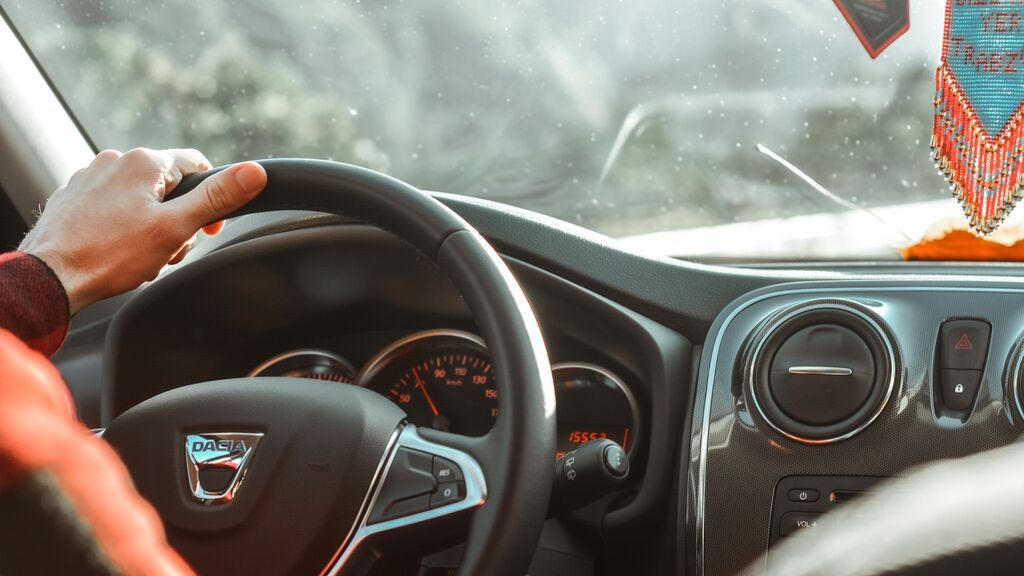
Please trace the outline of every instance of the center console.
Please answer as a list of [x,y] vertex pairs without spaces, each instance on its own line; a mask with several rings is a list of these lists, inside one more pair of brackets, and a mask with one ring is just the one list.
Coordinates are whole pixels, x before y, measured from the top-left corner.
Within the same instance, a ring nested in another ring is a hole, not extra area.
[[948,283],[910,278],[904,282],[822,282],[781,285],[748,294],[726,308],[714,324],[705,344],[696,389],[691,441],[683,462],[689,462],[682,513],[688,574],[731,575],[769,556],[771,545],[802,530],[814,530],[820,516],[868,492],[879,482],[931,461],[965,456],[1013,442],[1022,430],[1021,388],[1024,321],[1024,289],[986,281]]

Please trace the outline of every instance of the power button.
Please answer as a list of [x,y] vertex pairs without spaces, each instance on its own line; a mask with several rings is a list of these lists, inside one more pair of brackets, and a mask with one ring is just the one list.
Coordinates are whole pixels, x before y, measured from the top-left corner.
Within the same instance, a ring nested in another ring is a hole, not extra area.
[[793,502],[815,502],[819,500],[820,494],[818,490],[810,489],[801,489],[793,489],[788,492],[788,499]]

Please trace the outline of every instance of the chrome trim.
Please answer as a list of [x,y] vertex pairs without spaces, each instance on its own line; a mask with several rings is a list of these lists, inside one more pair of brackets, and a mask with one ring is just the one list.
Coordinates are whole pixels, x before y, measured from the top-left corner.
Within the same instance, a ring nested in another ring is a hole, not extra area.
[[[1011,349],[1010,357],[1009,361],[1014,361],[1012,371],[1004,371],[1004,386],[1009,386],[1012,392],[1015,406],[1020,417],[1024,418],[1024,406],[1021,399],[1019,383],[1022,369],[1024,369],[1024,336],[1019,336],[1017,341]],[[1010,379],[1007,383],[1005,379],[1008,375]]]
[[[231,502],[242,483],[253,455],[264,435],[263,433],[213,432],[209,433],[186,434],[184,448],[187,477],[193,497],[198,501],[208,505],[222,505]],[[224,490],[213,492],[205,490],[199,478],[199,472],[202,465],[233,469],[234,473]],[[219,449],[214,456],[199,460],[193,447],[195,443],[217,442],[239,442],[242,446],[241,453],[236,452],[233,443],[228,450]]]
[[379,371],[386,360],[402,347],[420,340],[447,337],[461,339],[487,350],[486,344],[480,336],[466,331],[455,329],[432,329],[411,334],[393,341],[375,354],[354,377],[353,383],[362,387],[367,387],[371,380]]
[[329,574],[334,575],[338,573],[354,547],[349,548],[349,543],[353,541],[353,535],[357,533],[357,529],[361,527],[372,508],[371,504],[383,484],[383,480],[397,452],[398,441],[406,425],[400,424],[393,432],[371,480],[370,486],[365,495],[355,520],[326,567],[321,571],[320,576]]
[[[553,380],[557,380],[556,375],[557,371],[561,369],[582,369],[592,371],[606,377],[614,383],[625,395],[630,407],[632,419],[632,429],[634,433],[634,437],[633,442],[627,450],[627,454],[632,455],[633,449],[637,446],[641,439],[642,427],[638,404],[632,392],[623,380],[613,372],[599,365],[585,362],[564,362],[552,365],[552,370]],[[556,390],[556,401],[557,399],[557,388]]]
[[[879,417],[887,405],[895,387],[897,365],[894,347],[886,332],[873,317],[857,309],[854,302],[847,300],[845,304],[841,298],[834,302],[826,302],[809,305],[803,303],[794,305],[772,320],[764,335],[757,343],[747,363],[748,376],[746,381],[751,393],[751,402],[757,411],[773,430],[792,440],[806,444],[817,445],[830,444],[851,438],[865,429]],[[882,340],[889,365],[889,376],[880,404],[867,419],[853,429],[837,436],[817,439],[806,438],[787,431],[780,427],[766,414],[757,398],[757,391],[753,381],[755,374],[754,370],[764,344],[780,327],[793,318],[815,310],[842,310],[843,311],[855,315],[869,324]]]
[[301,356],[314,356],[328,359],[343,365],[347,367],[354,377],[356,371],[354,365],[344,357],[332,352],[320,349],[308,348],[303,348],[285,352],[272,357],[266,360],[260,364],[249,373],[246,377],[257,377],[271,367],[285,360]]
[[[368,504],[360,514],[359,526],[347,547],[343,544],[341,553],[330,567],[324,570],[323,575],[334,576],[338,574],[360,545],[373,535],[442,517],[482,506],[486,500],[487,492],[486,481],[481,468],[475,459],[462,451],[426,440],[419,435],[415,425],[409,424],[399,434],[397,444],[390,451],[385,459],[386,465],[383,475],[379,480],[375,477],[376,486],[372,487],[367,496],[373,495]],[[369,512],[373,509],[385,480],[399,448],[407,448],[424,452],[454,461],[462,469],[466,488],[466,497],[461,501],[404,517],[368,524]]]
[[849,376],[853,374],[853,370],[845,367],[823,366],[793,366],[788,369],[788,374],[801,375],[836,376]]

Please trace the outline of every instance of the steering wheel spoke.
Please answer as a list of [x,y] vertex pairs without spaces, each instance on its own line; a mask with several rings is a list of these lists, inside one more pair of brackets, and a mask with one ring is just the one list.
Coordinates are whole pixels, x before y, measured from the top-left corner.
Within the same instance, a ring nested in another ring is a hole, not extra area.
[[364,574],[377,557],[396,554],[425,554],[451,545],[464,536],[474,510],[483,505],[487,496],[487,485],[483,468],[471,452],[480,452],[481,439],[417,428],[410,424],[403,428],[383,470],[382,476],[373,488],[368,500],[368,507],[348,547],[329,570],[328,574]]

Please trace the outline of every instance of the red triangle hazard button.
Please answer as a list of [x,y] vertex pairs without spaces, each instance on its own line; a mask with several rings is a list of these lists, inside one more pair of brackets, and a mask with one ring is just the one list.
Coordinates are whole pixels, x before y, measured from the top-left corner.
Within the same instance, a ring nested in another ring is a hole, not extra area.
[[973,344],[970,339],[966,333],[963,333],[957,341],[954,347],[955,350],[973,350],[974,348]]

